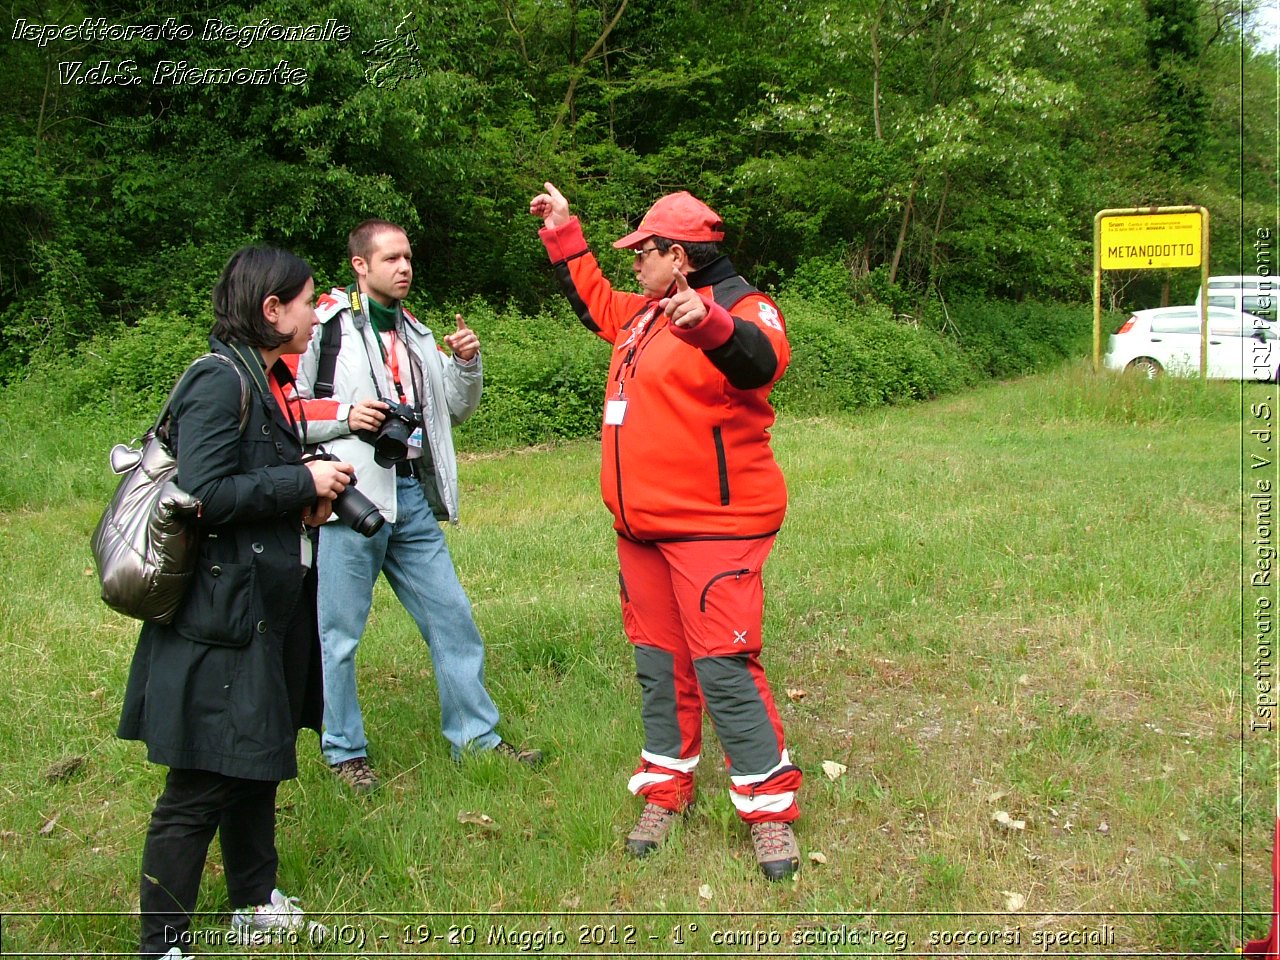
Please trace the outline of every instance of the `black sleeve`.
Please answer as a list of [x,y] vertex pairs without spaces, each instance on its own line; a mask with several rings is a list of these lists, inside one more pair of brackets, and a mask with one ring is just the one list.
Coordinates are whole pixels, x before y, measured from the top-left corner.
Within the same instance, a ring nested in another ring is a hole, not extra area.
[[556,277],[575,314],[586,329],[598,335],[602,330],[592,317],[589,308],[583,299],[578,290],[568,265],[569,261],[585,255],[589,251],[585,250],[558,262],[554,266]]
[[754,389],[767,384],[774,378],[778,365],[777,355],[767,336],[756,325],[733,316],[734,332],[726,343],[718,347],[705,351],[706,356],[725,376],[733,387],[744,390]]
[[[248,442],[270,443],[269,438],[249,437],[250,426],[243,437],[240,428],[240,384],[236,371],[224,364],[207,361],[198,364],[186,377],[171,406],[171,436],[175,437],[178,466],[178,486],[201,501],[200,523],[212,525],[272,517],[303,508],[315,501],[315,490],[308,469],[300,463],[252,467],[241,472],[241,445]],[[250,405],[258,402],[251,390]]]

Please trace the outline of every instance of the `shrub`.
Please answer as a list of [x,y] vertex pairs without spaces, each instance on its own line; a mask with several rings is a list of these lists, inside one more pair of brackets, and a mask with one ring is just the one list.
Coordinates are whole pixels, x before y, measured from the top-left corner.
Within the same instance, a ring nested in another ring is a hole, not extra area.
[[858,307],[808,303],[784,297],[780,305],[786,319],[792,356],[788,372],[773,393],[774,404],[782,411],[805,415],[931,398],[977,382],[977,374],[953,343],[933,331],[895,322],[885,306]]
[[175,381],[191,360],[208,350],[208,327],[181,316],[169,314],[145,316],[133,327],[111,327],[74,349],[70,355],[38,355],[24,384],[14,386],[13,391],[38,393],[49,410],[72,419],[82,414],[106,414],[124,421],[154,415]]
[[1017,303],[1002,301],[962,301],[948,306],[945,315],[937,304],[927,313],[926,324],[940,330],[958,344],[966,357],[985,377],[1006,378],[1027,374],[1068,357],[1085,356],[1092,346],[1092,314],[1089,305],[1028,302]]
[[779,297],[792,301],[815,302],[839,305],[852,303],[854,285],[850,270],[840,252],[834,252],[824,257],[811,257],[801,260],[792,273],[780,286]]
[[0,394],[7,415],[0,433],[0,457],[7,463],[21,464],[22,470],[0,482],[0,510],[83,497],[102,500],[118,480],[107,467],[107,452],[113,444],[136,438],[150,426],[171,387],[189,361],[207,349],[205,328],[174,314],[144,317],[135,327],[107,329],[66,355],[38,354],[23,379],[6,385]]
[[[1087,352],[1092,326],[1087,306],[971,302],[952,306],[944,332],[941,316],[930,316],[920,327],[901,323],[882,305],[857,306],[828,286],[825,299],[811,300],[787,293],[779,295],[791,342],[791,367],[772,395],[778,410],[804,416],[921,400],[968,387],[985,378],[1018,375]],[[174,314],[144,316],[134,327],[112,326],[67,355],[36,357],[25,378],[0,388],[0,399],[9,415],[0,434],[0,458],[24,464],[20,483],[0,482],[0,508],[28,505],[48,497],[103,496],[115,483],[104,463],[110,445],[138,436],[150,423],[184,366],[207,348],[207,324]],[[564,302],[530,316],[513,307],[497,309],[476,299],[461,311],[480,335],[485,361],[485,395],[477,413],[458,430],[458,446],[465,451],[502,449],[598,435],[610,348],[584,329]],[[452,310],[420,313],[440,339],[452,329]]]
[[851,289],[855,300],[860,303],[888,305],[894,315],[915,315],[920,298],[917,292],[890,280],[890,267],[886,264],[881,264],[852,283]]
[[464,449],[496,449],[592,436],[599,432],[602,399],[610,355],[609,345],[584,329],[567,305],[528,316],[510,307],[500,312],[476,299],[461,312],[480,336],[485,366],[485,393],[478,411],[458,431],[459,446]]

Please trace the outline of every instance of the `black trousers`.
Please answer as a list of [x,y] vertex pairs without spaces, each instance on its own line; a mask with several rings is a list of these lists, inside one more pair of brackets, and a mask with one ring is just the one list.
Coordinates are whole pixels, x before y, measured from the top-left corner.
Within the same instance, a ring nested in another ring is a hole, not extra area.
[[208,848],[216,831],[219,836],[229,900],[233,909],[267,903],[276,884],[278,860],[274,837],[277,782],[239,779],[201,770],[171,769],[152,815],[143,851],[140,891],[142,957],[161,956],[173,946],[183,947],[182,937],[190,927]]

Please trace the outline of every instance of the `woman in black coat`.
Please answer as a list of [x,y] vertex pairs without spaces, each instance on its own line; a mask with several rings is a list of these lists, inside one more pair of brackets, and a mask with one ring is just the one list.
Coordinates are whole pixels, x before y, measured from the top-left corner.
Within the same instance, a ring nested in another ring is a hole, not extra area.
[[[319,932],[276,887],[275,796],[279,781],[297,776],[295,737],[303,726],[319,729],[322,705],[311,528],[323,522],[353,473],[350,464],[322,460],[304,463],[290,371],[281,357],[305,350],[315,323],[313,278],[308,264],[285,251],[247,246],[231,257],[215,289],[211,349],[233,362],[199,361],[171,401],[170,437],[178,456],[177,486],[201,500],[199,559],[191,585],[172,623],[143,625],[128,680],[118,736],[146,742],[149,760],[170,767],[164,790],[154,808],[143,851],[140,901],[143,957],[183,957],[209,842],[219,832],[235,936],[243,943],[284,929]],[[247,417],[242,425],[241,385],[249,387]]]

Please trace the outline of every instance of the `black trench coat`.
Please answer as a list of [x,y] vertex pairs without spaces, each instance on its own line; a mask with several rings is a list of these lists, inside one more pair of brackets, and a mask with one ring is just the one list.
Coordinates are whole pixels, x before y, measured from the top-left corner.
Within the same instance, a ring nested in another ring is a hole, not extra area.
[[[297,776],[295,739],[300,725],[320,729],[322,696],[319,643],[315,625],[314,578],[302,564],[303,508],[316,500],[309,470],[298,462],[303,453],[300,440],[273,399],[263,397],[264,372],[256,349],[241,348],[258,369],[252,372],[236,350],[211,338],[211,348],[236,362],[251,386],[246,428],[240,433],[240,383],[233,368],[206,359],[186,380],[170,407],[178,460],[178,485],[202,501],[201,538],[196,573],[172,624],[143,624],[128,678],[118,736],[146,742],[150,761],[171,767],[207,770],[244,779],[281,780]],[[279,361],[269,374],[285,382],[291,379],[285,364]]]

